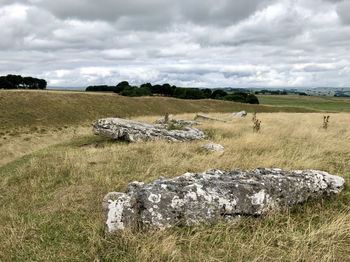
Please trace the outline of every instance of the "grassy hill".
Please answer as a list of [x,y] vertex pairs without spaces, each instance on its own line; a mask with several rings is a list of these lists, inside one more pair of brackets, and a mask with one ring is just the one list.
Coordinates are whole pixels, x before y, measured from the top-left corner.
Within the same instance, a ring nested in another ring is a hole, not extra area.
[[291,107],[276,107],[244,104],[217,100],[184,100],[172,98],[158,97],[139,97],[135,98],[119,96],[113,93],[93,93],[66,91],[18,91],[20,90],[8,91],[0,90],[0,132],[5,130],[24,127],[28,128],[41,126],[48,127],[62,127],[65,125],[78,125],[84,123],[91,122],[104,117],[113,117],[117,116],[126,118],[143,115],[162,115],[167,112],[171,114],[205,112],[234,112],[244,110],[251,112],[314,112],[315,110],[305,108]]

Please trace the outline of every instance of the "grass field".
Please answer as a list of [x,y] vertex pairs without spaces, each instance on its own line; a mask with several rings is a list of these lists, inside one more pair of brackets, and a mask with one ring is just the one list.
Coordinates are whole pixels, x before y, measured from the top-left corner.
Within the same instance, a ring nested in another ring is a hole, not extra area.
[[310,96],[288,95],[257,95],[261,105],[279,106],[296,107],[307,109],[310,109],[322,111],[333,112],[350,112],[350,98],[342,98],[326,96]]
[[[198,172],[213,168],[228,170],[234,168],[249,169],[259,167],[278,167],[286,170],[301,169],[317,169],[341,176],[348,182],[350,178],[350,113],[331,114],[329,130],[321,129],[323,114],[265,113],[258,113],[257,117],[262,121],[261,133],[253,133],[250,114],[244,119],[236,118],[227,123],[207,122],[201,127],[209,136],[209,140],[223,145],[226,152],[210,154],[200,150],[203,141],[184,143],[155,142],[136,144],[113,141],[93,136],[90,127],[83,127],[73,135],[71,126],[64,130],[48,129],[43,146],[47,146],[50,135],[60,134],[56,145],[50,146],[0,167],[0,261],[350,261],[350,192],[347,186],[341,194],[256,218],[245,217],[238,225],[233,223],[183,228],[175,228],[153,232],[125,232],[114,238],[105,238],[103,234],[101,203],[103,196],[110,191],[124,191],[128,183],[136,180],[150,182],[159,176],[172,177],[188,172]],[[160,116],[140,116],[133,119],[151,123]],[[194,114],[184,114],[176,117],[192,120]],[[229,119],[227,114],[213,114],[213,116]],[[68,134],[67,142],[59,143]],[[21,137],[11,143],[20,143]]]
[[207,112],[235,112],[243,110],[250,112],[314,112],[315,110],[291,107],[275,107],[244,104],[217,100],[185,100],[172,98],[158,97],[139,97],[133,98],[120,96],[113,93],[104,93],[61,91],[40,91],[16,90],[10,91],[0,90],[0,136],[7,134],[23,133],[23,128],[33,132],[37,129],[46,131],[47,127],[62,128],[66,125],[78,125],[90,123],[99,118],[120,116],[126,118],[142,115],[162,115],[167,112],[171,114],[184,113]]

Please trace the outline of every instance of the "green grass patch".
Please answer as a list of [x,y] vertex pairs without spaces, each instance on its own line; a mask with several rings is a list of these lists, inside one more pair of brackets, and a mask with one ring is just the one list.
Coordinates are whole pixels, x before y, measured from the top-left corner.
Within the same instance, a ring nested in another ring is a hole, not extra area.
[[261,105],[277,106],[286,107],[297,107],[306,109],[319,110],[330,112],[350,112],[350,98],[342,98],[322,96],[310,96],[288,95],[257,95]]

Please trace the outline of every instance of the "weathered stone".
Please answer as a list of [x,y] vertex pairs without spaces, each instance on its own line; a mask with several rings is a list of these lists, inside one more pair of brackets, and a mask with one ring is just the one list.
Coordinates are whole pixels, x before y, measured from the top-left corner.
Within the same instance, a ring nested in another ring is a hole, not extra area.
[[209,151],[216,152],[224,151],[224,147],[222,145],[213,143],[209,143],[204,145],[201,147]]
[[212,117],[205,115],[197,114],[194,119],[195,120],[199,118],[199,119],[210,120],[224,122],[228,122],[228,121],[221,119]]
[[181,130],[167,130],[165,125],[153,125],[145,123],[129,120],[118,118],[106,118],[98,120],[94,125],[93,130],[96,135],[98,135],[114,139],[118,139],[133,142],[164,140],[175,142],[181,142],[193,140],[197,140],[205,138],[204,133],[200,130],[192,127],[186,126]]
[[[179,119],[174,119],[170,118],[169,120],[168,118],[168,123],[172,123],[176,125],[201,125],[201,123],[196,121],[185,120]],[[165,122],[165,118],[161,118],[155,121],[157,122],[155,123],[160,124],[168,124]]]
[[223,219],[231,220],[243,215],[260,215],[272,209],[278,209],[304,202],[311,198],[338,193],[343,189],[344,179],[340,177],[331,175],[325,172],[316,170],[294,171],[287,172],[280,169],[257,168],[253,170],[245,170],[235,169],[227,172],[218,170],[208,170],[202,173],[186,173],[181,176],[170,179],[161,177],[155,181],[148,184],[137,182],[130,183],[125,193],[110,193],[105,196],[103,203],[105,230],[107,234],[113,234],[126,228],[149,228],[160,229],[177,225],[181,226],[196,225],[202,223],[211,224]]
[[247,113],[246,111],[242,111],[235,113],[231,114],[231,117],[244,117],[248,114]]

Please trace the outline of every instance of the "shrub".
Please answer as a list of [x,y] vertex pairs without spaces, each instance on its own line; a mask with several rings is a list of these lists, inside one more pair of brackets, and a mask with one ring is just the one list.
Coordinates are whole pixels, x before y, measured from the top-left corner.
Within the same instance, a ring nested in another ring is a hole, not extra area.
[[175,125],[174,123],[170,123],[167,127],[166,129],[170,131],[171,130],[183,130],[184,128],[184,126],[182,125]]

